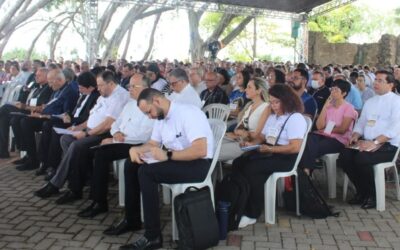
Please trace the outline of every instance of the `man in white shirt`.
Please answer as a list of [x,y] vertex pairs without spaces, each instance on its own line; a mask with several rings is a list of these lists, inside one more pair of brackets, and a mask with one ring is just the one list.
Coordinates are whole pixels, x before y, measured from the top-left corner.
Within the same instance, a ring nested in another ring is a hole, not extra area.
[[202,107],[202,103],[198,93],[196,91],[189,83],[189,79],[184,69],[177,68],[169,73],[169,80],[171,88],[173,91],[167,98],[171,101],[173,101],[186,104],[190,104],[196,106],[200,108]]
[[140,230],[140,192],[142,192],[145,231],[144,236],[132,244],[120,247],[120,249],[157,249],[162,247],[162,240],[159,209],[159,198],[158,189],[159,183],[183,183],[200,182],[205,179],[210,166],[210,160],[213,156],[213,135],[205,114],[197,107],[169,101],[161,92],[153,89],[147,89],[142,91],[138,99],[139,109],[153,119],[156,119],[150,141],[144,145],[130,148],[130,161],[126,161],[125,168],[125,210],[126,216],[131,216],[134,220],[133,230]]
[[132,99],[126,104],[117,120],[112,124],[111,131],[112,138],[107,138],[102,141],[102,146],[97,149],[94,154],[94,166],[92,174],[92,178],[90,196],[93,200],[92,204],[78,213],[78,216],[91,218],[97,215],[108,211],[107,197],[108,189],[108,180],[109,166],[112,161],[117,160],[124,159],[129,157],[129,149],[134,145],[145,143],[149,140],[152,132],[154,121],[141,112],[137,105],[137,98],[143,89],[150,88],[151,84],[150,79],[140,74],[135,74],[130,78],[129,91]]
[[[354,128],[352,137],[350,143],[357,143],[359,150],[349,149],[343,150],[339,158],[340,165],[356,187],[357,195],[348,203],[361,205],[361,208],[367,209],[376,207],[373,165],[379,163],[392,161],[400,141],[400,97],[393,93],[394,83],[394,78],[393,74],[387,71],[377,71],[374,83],[375,96],[367,100],[359,118]],[[371,149],[379,147],[376,151]],[[363,141],[359,140],[362,136]]]
[[[118,85],[113,72],[106,71],[97,77],[97,88],[101,95],[98,99],[96,104],[90,112],[88,120],[76,126],[71,127],[70,130],[76,132],[72,135],[63,135],[60,140],[60,143],[64,153],[63,157],[57,169],[55,176],[42,188],[34,193],[41,198],[46,198],[58,193],[59,189],[62,187],[69,176],[73,176],[80,175],[80,178],[69,178],[69,187],[76,187],[84,184],[87,166],[91,166],[90,148],[99,144],[104,138],[108,137],[110,128],[112,124],[117,118],[121,112],[124,106],[129,100],[129,94],[125,89]],[[82,191],[77,188],[68,191],[55,202],[58,204],[65,204],[76,200],[82,198]]]

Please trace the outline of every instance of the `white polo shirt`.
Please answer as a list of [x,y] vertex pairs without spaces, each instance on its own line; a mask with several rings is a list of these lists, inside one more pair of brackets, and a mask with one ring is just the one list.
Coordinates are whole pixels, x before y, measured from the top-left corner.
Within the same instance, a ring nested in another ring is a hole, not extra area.
[[400,97],[392,92],[389,92],[383,95],[376,95],[372,98],[368,99],[364,105],[361,115],[356,124],[353,131],[361,135],[368,140],[373,140],[377,137],[381,135],[388,137],[391,145],[398,147],[400,142]]
[[180,103],[186,104],[190,104],[198,107],[199,108],[203,107],[200,97],[195,90],[190,84],[187,84],[186,86],[180,93],[174,92],[167,96],[167,97],[170,101],[174,101]]
[[104,121],[108,117],[112,118],[115,120],[117,119],[126,103],[129,101],[130,97],[128,91],[123,88],[119,85],[118,85],[108,97],[100,96],[97,100],[96,105],[91,109],[89,117],[87,122],[87,126],[89,129],[93,129]]
[[277,138],[281,129],[285,122],[287,120],[277,143],[279,145],[289,145],[289,140],[298,139],[304,139],[305,134],[307,130],[307,123],[305,119],[302,114],[298,113],[294,113],[294,114],[290,116],[288,120],[287,119],[290,114],[285,114],[278,117],[276,114],[271,114],[268,118],[264,127],[262,133],[268,143],[268,137]]
[[153,128],[154,122],[155,121],[151,119],[140,110],[137,105],[137,100],[131,99],[124,107],[120,115],[117,119],[112,125],[111,130],[111,134],[113,135],[118,132],[120,132],[125,135],[125,140],[127,143],[132,142],[139,143],[143,143],[147,142],[150,138]]
[[207,154],[205,158],[212,159],[214,150],[213,134],[208,121],[204,113],[198,108],[192,105],[183,104],[174,102],[171,103],[168,113],[164,119],[155,121],[154,128],[152,133],[151,140],[155,141],[169,149],[179,151],[183,150],[191,146],[192,142],[201,138],[206,138],[207,142]]

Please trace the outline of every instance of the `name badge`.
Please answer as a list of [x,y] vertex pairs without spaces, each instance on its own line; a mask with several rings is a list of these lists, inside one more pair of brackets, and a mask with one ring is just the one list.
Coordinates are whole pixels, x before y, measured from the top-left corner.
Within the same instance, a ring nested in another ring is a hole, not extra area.
[[201,102],[202,104],[202,108],[204,106],[205,102],[205,100],[202,100]]
[[37,106],[37,103],[38,99],[36,98],[32,98],[29,103],[30,106]]
[[269,128],[267,134],[268,134],[266,140],[267,143],[273,145],[277,144],[276,143],[277,138],[279,131],[279,129],[275,128]]
[[230,105],[230,110],[236,110],[238,105],[236,104],[238,103],[230,103],[229,107]]
[[378,118],[378,116],[376,115],[372,115],[368,118],[367,122],[367,126],[372,127],[374,127]]
[[335,126],[335,122],[331,121],[328,121],[328,123],[325,128],[324,132],[325,134],[329,134],[330,135],[332,133],[333,129]]

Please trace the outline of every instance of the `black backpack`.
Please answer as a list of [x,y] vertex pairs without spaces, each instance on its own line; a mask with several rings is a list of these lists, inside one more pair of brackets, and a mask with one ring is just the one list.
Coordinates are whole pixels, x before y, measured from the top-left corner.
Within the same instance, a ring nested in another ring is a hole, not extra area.
[[205,187],[200,189],[193,187],[188,187],[185,192],[175,197],[174,202],[175,218],[179,234],[178,249],[188,250],[191,249],[206,249],[218,245],[219,239],[219,231],[217,219],[213,207],[209,188]]
[[[314,185],[312,180],[309,175],[305,174],[303,170],[299,169],[298,172],[298,178],[300,209],[301,214],[310,217],[314,219],[321,219],[325,218],[329,216],[333,216],[338,217],[340,212],[332,212],[331,206],[328,206],[326,202],[317,189]],[[285,191],[283,195],[286,209],[290,211],[296,211],[296,205],[295,186],[292,191]],[[293,179],[292,181],[293,185],[295,183]]]
[[247,202],[249,196],[250,190],[249,184],[245,178],[238,174],[233,173],[225,176],[221,182],[217,184],[216,189],[216,200],[230,203],[228,214],[228,231],[237,230],[241,218],[244,213]]

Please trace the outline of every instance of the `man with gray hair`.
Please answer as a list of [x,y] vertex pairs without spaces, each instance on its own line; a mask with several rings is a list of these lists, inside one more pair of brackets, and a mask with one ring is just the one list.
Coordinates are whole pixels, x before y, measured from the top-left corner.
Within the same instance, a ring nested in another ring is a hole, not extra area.
[[39,106],[32,110],[32,113],[26,117],[22,118],[20,124],[12,124],[14,134],[19,134],[21,139],[21,146],[20,150],[27,151],[27,158],[24,158],[14,163],[23,165],[16,166],[18,170],[32,170],[39,167],[37,156],[35,136],[35,132],[41,131],[45,119],[50,119],[54,115],[59,115],[67,112],[71,112],[75,106],[79,95],[77,91],[72,88],[65,80],[65,77],[61,70],[50,70],[47,76],[48,82],[53,91],[54,91],[48,103],[44,105]]
[[112,123],[118,118],[124,106],[129,100],[129,95],[127,91],[117,84],[114,73],[110,71],[105,71],[97,77],[97,88],[101,95],[97,100],[96,104],[91,111],[87,121],[75,126],[68,128],[74,133],[71,135],[63,135],[60,139],[60,143],[63,150],[63,157],[58,167],[56,173],[50,181],[43,187],[39,190],[35,192],[35,195],[42,198],[46,198],[58,193],[59,189],[62,188],[69,175],[74,176],[79,175],[78,178],[69,179],[69,185],[70,189],[61,197],[56,201],[57,205],[72,202],[82,197],[82,190],[78,188],[84,185],[86,170],[91,164],[91,153],[90,148],[99,144],[104,138],[108,137]]
[[185,70],[180,68],[176,68],[169,73],[169,80],[170,86],[173,91],[167,98],[171,101],[173,101],[186,104],[190,104],[201,108],[202,104],[199,96],[194,88],[189,84],[189,80]]
[[205,83],[203,80],[204,71],[202,68],[198,67],[192,67],[189,72],[189,77],[190,83],[194,89],[195,89],[199,96],[201,93],[201,92],[207,88]]

